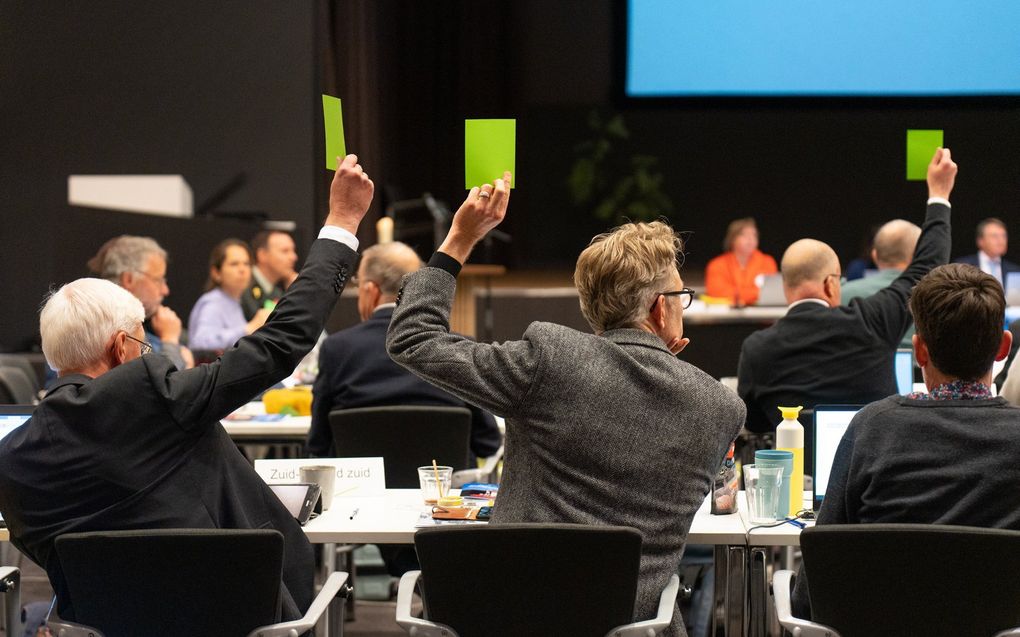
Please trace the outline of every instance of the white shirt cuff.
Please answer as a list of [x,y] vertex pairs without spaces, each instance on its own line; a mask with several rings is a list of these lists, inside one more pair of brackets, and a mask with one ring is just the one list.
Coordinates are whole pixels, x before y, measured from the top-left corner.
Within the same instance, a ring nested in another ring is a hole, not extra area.
[[930,197],[927,201],[927,205],[936,204],[941,204],[951,208],[951,204],[950,204],[949,200],[941,197]]
[[321,229],[318,235],[318,239],[330,239],[345,244],[356,252],[359,246],[359,241],[355,235],[344,229],[337,226],[325,225]]

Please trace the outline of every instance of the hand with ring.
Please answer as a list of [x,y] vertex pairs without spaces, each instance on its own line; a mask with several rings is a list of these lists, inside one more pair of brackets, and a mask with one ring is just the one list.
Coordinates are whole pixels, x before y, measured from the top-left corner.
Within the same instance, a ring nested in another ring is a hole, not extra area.
[[505,216],[510,194],[511,173],[507,170],[502,179],[497,179],[494,183],[472,188],[467,197],[454,216],[450,230],[439,250],[464,264],[476,243],[501,222]]

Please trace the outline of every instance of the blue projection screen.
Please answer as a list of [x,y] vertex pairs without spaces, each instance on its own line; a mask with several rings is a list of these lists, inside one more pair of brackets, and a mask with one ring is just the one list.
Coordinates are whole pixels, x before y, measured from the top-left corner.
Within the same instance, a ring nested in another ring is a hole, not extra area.
[[1020,95],[1020,0],[628,0],[625,93],[631,97],[724,96],[941,96]]

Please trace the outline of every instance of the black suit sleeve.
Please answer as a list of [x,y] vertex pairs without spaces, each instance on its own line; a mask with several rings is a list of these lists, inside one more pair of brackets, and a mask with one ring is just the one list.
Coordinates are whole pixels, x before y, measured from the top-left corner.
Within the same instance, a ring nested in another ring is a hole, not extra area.
[[348,278],[354,271],[358,254],[342,243],[321,238],[313,244],[301,274],[289,291],[280,301],[264,326],[252,334],[241,339],[213,363],[151,379],[162,395],[172,416],[182,428],[188,429],[201,424],[215,423],[262,391],[286,378],[314,345]]
[[914,285],[933,268],[948,262],[951,237],[950,226],[950,208],[942,204],[928,204],[926,216],[911,263],[889,286],[868,297],[851,301],[851,308],[856,303],[867,326],[884,341],[894,348],[899,343],[911,322],[908,304],[909,295]]
[[753,365],[754,346],[750,338],[743,343],[738,364],[738,394],[745,404],[746,410],[746,418],[745,427],[750,431],[757,433],[764,433],[776,429],[767,417],[755,391],[759,384],[755,381]]
[[334,398],[332,389],[334,385],[332,379],[335,365],[331,355],[332,345],[328,340],[321,348],[319,358],[319,372],[313,384],[313,396],[310,428],[306,442],[306,454],[310,457],[331,457],[335,456],[332,432],[329,422],[329,412],[341,405],[334,405]]

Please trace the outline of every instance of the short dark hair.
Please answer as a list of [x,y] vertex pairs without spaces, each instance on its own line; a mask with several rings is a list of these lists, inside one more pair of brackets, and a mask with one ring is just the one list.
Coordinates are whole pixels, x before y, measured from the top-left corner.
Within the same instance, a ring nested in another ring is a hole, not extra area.
[[973,266],[965,264],[947,264],[933,269],[914,287],[909,303],[918,334],[926,343],[933,365],[942,373],[971,382],[985,375],[991,368],[1002,339],[1006,304],[1002,287],[996,279]]
[[270,230],[263,230],[254,235],[251,241],[250,250],[253,260],[259,251],[267,248],[270,237],[276,234],[281,234],[290,236],[288,232],[281,230],[272,229]]
[[976,225],[976,239],[981,239],[983,236],[985,228],[989,225],[996,225],[1000,227],[1004,230],[1007,230],[1005,223],[1000,218],[990,217],[982,220]]

